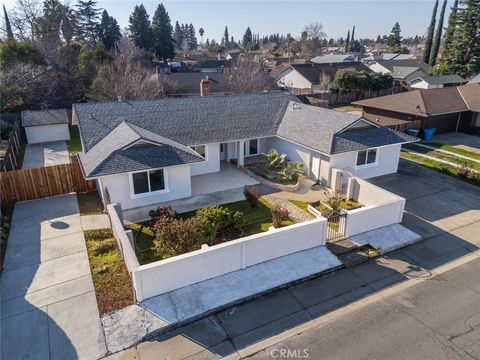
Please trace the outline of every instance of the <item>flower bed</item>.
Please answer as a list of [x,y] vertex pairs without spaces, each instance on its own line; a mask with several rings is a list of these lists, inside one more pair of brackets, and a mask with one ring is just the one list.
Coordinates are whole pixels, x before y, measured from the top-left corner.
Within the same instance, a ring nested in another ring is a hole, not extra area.
[[[242,214],[242,221],[235,226],[228,226],[222,231],[216,232],[214,236],[213,233],[205,234],[205,229],[210,230],[215,226],[209,222],[213,208],[219,214],[218,207],[206,208],[186,213],[176,214],[176,220],[165,224],[166,227],[171,227],[167,230],[173,230],[185,232],[184,225],[189,229],[190,233],[185,233],[184,246],[176,246],[174,249],[160,245],[156,245],[156,234],[159,230],[156,231],[151,221],[126,226],[133,231],[137,256],[140,264],[145,264],[200,249],[202,244],[207,244],[210,246],[226,242],[246,236],[268,231],[272,224],[272,217],[271,204],[260,197],[257,207],[252,207],[250,203],[246,200],[222,205],[221,208],[226,209],[231,216]],[[287,226],[294,223],[290,220],[282,220],[280,227]],[[201,235],[194,230],[196,226],[202,226]],[[195,223],[195,221],[205,221],[202,225]],[[227,212],[221,212],[222,218]],[[170,237],[170,231],[164,235]],[[209,216],[204,216],[206,212]],[[157,226],[162,225],[157,223]]]

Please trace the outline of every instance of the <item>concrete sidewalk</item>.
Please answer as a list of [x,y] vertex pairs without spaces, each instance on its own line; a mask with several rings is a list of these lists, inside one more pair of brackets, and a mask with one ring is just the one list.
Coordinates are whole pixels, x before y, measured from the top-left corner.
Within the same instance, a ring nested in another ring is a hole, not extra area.
[[1,283],[2,300],[1,298],[1,359],[11,359],[98,359],[107,353],[99,316],[80,218],[76,195],[67,195],[17,203],[14,210]]

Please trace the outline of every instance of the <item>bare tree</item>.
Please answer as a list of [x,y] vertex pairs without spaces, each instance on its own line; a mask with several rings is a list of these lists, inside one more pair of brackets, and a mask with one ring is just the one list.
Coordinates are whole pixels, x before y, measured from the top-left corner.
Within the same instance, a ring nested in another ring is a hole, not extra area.
[[[41,3],[37,0],[17,0],[14,8],[9,12],[11,25],[16,38],[20,40],[34,40],[34,35],[32,30],[36,20],[41,16],[42,12],[42,8]],[[2,28],[3,31],[3,25]]]
[[156,81],[152,81],[152,71],[146,67],[143,61],[145,57],[144,51],[135,46],[132,41],[127,38],[122,38],[119,43],[118,48],[118,54],[110,64],[102,66],[99,70],[96,78],[93,83],[89,97],[95,100],[100,101],[123,99],[123,100],[144,99],[152,99],[161,97],[172,90],[167,79],[158,76]]
[[322,51],[322,40],[326,37],[326,33],[323,30],[323,25],[317,22],[313,22],[305,26],[300,38],[299,43],[303,55],[306,59],[310,59],[315,56],[320,55]]
[[253,56],[249,55],[238,56],[236,61],[227,70],[224,74],[224,78],[226,85],[226,89],[228,92],[239,93],[246,93],[266,91],[274,89],[276,86],[274,80],[264,70],[261,64],[254,60]]

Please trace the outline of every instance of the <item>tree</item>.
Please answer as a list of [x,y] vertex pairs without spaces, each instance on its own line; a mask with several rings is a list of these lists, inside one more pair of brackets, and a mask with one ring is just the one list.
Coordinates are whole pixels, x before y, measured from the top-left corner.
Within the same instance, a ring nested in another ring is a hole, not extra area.
[[11,11],[9,19],[11,23],[12,29],[17,39],[22,40],[35,40],[33,29],[35,23],[42,13],[42,9],[41,4],[38,0],[17,0],[13,11]]
[[33,42],[29,41],[24,41],[16,42],[12,39],[8,39],[0,43],[0,71],[14,65],[15,63],[19,63],[35,65],[46,65],[44,56],[40,50]]
[[276,88],[273,79],[263,69],[261,64],[255,61],[252,55],[246,54],[238,57],[227,70],[224,75],[227,91],[235,93],[248,93],[255,92],[266,91]]
[[364,71],[358,71],[354,69],[350,69],[341,69],[336,72],[335,78],[329,90],[335,93],[352,93],[364,90],[375,90],[390,89],[393,85],[394,80],[390,74],[372,73],[368,73]]
[[201,42],[203,45],[203,36],[205,32],[203,28],[200,28],[199,30],[199,34],[201,38]]
[[444,0],[441,10],[438,23],[432,48],[430,55],[429,62],[430,65],[433,66],[435,65],[440,47],[441,39],[443,28],[444,16],[446,8],[447,2],[447,0]]
[[430,23],[427,32],[426,41],[423,56],[423,62],[428,63],[430,59],[430,57],[433,41],[434,32],[436,19],[436,15],[438,6],[438,0],[436,0],[433,10]]
[[130,36],[136,46],[142,49],[149,51],[152,47],[152,32],[149,17],[142,3],[141,5],[135,7],[133,12],[129,18],[129,28]]
[[98,30],[98,37],[108,51],[115,47],[115,43],[122,37],[119,26],[115,18],[109,15],[105,9],[102,14],[101,21]]
[[346,52],[349,51],[350,41],[350,30],[348,30],[347,35],[347,36],[345,44],[345,50]]
[[119,41],[118,48],[118,54],[111,63],[103,66],[99,69],[98,74],[93,83],[88,97],[98,101],[116,100],[120,98],[124,100],[145,99],[151,99],[161,97],[167,92],[172,91],[170,87],[171,83],[167,80],[162,78],[152,79],[153,73],[146,68],[142,60],[146,57],[145,51],[135,46],[133,41],[124,37]]
[[152,23],[153,45],[153,49],[157,58],[165,60],[173,58],[175,54],[174,49],[174,40],[172,36],[173,29],[170,20],[170,18],[163,4],[159,4],[157,8],[152,19]]
[[174,31],[173,38],[175,42],[175,46],[177,50],[181,50],[182,45],[183,41],[183,31],[180,26],[178,22],[179,21],[176,21]]
[[446,30],[444,38],[444,41],[442,51],[442,58],[447,54],[449,53],[452,43],[454,39],[454,35],[456,30],[457,24],[457,18],[458,0],[455,0],[450,14]]
[[193,24],[189,24],[191,25],[188,25],[188,37],[189,49],[194,51],[197,50],[198,46],[198,42],[195,34],[196,34]]
[[355,24],[352,29],[351,37],[350,39],[350,43],[353,43],[355,40],[354,35],[355,37]]
[[14,37],[12,29],[8,15],[4,4],[3,7],[4,15],[6,31],[8,40],[14,40]]
[[228,29],[226,25],[225,27],[223,38],[223,40],[224,46],[228,49],[230,45],[230,39]]
[[253,36],[250,27],[247,27],[247,28],[243,37],[242,44],[242,45],[246,50],[250,50],[253,46]]
[[96,1],[92,0],[79,0],[76,6],[78,11],[76,11],[78,22],[78,38],[79,40],[91,45],[95,44],[97,40],[97,28],[99,24],[99,20],[98,18],[100,11],[96,6]]
[[401,34],[401,30],[400,26],[398,22],[396,22],[393,27],[390,35],[388,38],[387,43],[390,48],[392,52],[398,52],[401,46],[401,41],[402,39]]
[[318,22],[313,22],[304,26],[304,29],[301,35],[300,39],[298,43],[300,50],[305,58],[310,59],[321,53],[322,46],[323,40],[326,35],[323,31],[323,25]]

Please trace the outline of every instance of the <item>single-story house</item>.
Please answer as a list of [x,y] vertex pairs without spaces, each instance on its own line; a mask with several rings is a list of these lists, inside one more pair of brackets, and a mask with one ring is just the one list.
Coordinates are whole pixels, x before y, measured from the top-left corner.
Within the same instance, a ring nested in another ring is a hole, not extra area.
[[83,150],[79,157],[82,170],[86,179],[96,179],[103,202],[121,203],[123,209],[132,209],[192,197],[192,187],[199,177],[212,176],[206,180],[211,182],[211,192],[219,191],[216,185],[221,179],[225,168],[239,172],[239,176],[247,175],[231,165],[232,161],[242,168],[248,158],[274,149],[286,154],[290,160],[304,163],[306,175],[327,185],[331,184],[332,168],[348,171],[357,177],[366,178],[397,172],[401,144],[417,140],[413,137],[378,125],[358,116],[306,105],[287,92],[277,92],[221,96],[167,98],[144,101],[129,101],[73,104],[73,115],[78,123]]
[[438,75],[432,76],[426,75],[422,75],[417,78],[412,80],[407,83],[411,88],[418,89],[429,89],[440,88],[450,86],[457,86],[462,85],[467,83],[468,81],[457,75]]
[[398,60],[379,60],[375,61],[368,65],[371,70],[377,73],[388,74],[392,75],[395,81],[402,83],[407,83],[412,80],[422,76],[426,76],[431,70],[431,66],[421,61],[408,59]]
[[355,54],[335,54],[331,53],[333,54],[328,54],[320,55],[315,57],[310,60],[311,62],[320,64],[331,63],[353,62],[357,61]]
[[400,131],[408,129],[416,129],[435,128],[438,133],[474,130],[480,126],[479,116],[480,108],[480,83],[455,87],[448,87],[433,89],[422,89],[359,101],[352,103],[363,108],[363,117],[380,125],[390,127]]
[[275,79],[279,87],[298,89],[323,90],[324,87],[334,80],[336,73],[339,69],[343,69],[350,68],[358,71],[373,72],[367,66],[360,62],[341,62],[337,63],[331,63],[317,64],[313,63],[309,64],[291,64],[279,73],[275,75]]
[[22,126],[24,127],[28,143],[30,144],[51,142],[55,141],[70,140],[69,127],[69,121],[67,111],[66,109],[53,109],[51,110],[25,111],[21,111],[21,116]]

